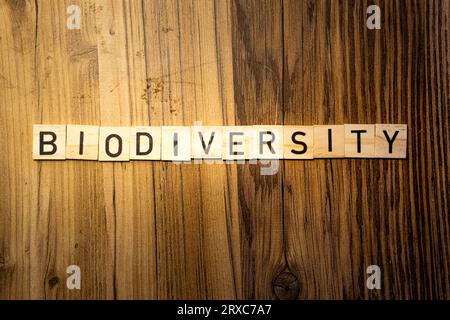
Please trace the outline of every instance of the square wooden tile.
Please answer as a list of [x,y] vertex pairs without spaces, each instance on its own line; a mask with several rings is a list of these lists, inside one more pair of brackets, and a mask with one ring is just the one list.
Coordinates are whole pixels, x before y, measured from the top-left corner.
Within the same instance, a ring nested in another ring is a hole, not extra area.
[[407,156],[407,124],[375,124],[375,157],[380,158],[392,158],[405,159]]
[[192,153],[191,157],[195,159],[221,159],[222,157],[223,142],[222,135],[222,126],[192,126],[191,129],[191,143],[192,147],[191,152]]
[[345,158],[345,140],[344,125],[314,125],[314,158]]
[[100,127],[99,134],[99,161],[129,161],[130,157],[130,146],[129,142],[130,138],[130,127]]
[[138,126],[130,128],[130,160],[161,160],[161,127],[151,126]]
[[222,159],[227,160],[247,160],[253,158],[253,151],[252,153],[253,146],[252,142],[253,130],[252,126],[225,126],[222,128],[223,132],[223,148]]
[[345,158],[373,158],[375,154],[375,125],[363,124],[345,124]]
[[314,126],[283,126],[284,138],[284,150],[283,159],[314,159]]
[[99,126],[72,125],[67,125],[66,153],[66,159],[93,160],[98,160],[98,152]]
[[283,159],[283,126],[277,125],[270,126],[268,125],[254,125],[253,128],[253,155],[255,159]]
[[66,149],[66,125],[33,125],[33,159],[40,160],[64,160],[66,156],[65,147]]
[[187,161],[191,160],[191,136],[190,127],[186,126],[163,126],[161,133],[161,159],[167,161]]

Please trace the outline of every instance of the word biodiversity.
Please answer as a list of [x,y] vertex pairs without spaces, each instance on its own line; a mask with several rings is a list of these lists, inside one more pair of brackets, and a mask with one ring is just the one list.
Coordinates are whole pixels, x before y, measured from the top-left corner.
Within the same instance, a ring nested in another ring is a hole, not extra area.
[[33,125],[33,160],[57,160],[72,159],[109,161],[154,160],[188,161],[192,159],[212,159],[235,160],[258,159],[303,159],[326,158],[406,158],[407,140],[407,124],[346,124],[340,125],[290,126],[267,125],[245,126],[215,126],[107,127],[76,125]]

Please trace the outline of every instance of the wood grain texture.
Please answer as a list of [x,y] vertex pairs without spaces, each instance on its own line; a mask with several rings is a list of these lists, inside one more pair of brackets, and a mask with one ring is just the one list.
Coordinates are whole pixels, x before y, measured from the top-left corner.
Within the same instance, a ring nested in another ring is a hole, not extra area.
[[[449,298],[448,159],[448,133],[449,81],[448,64],[450,51],[448,45],[449,9],[447,1],[379,1],[383,16],[383,29],[375,32],[365,29],[363,12],[369,3],[363,1],[285,1],[285,114],[285,124],[342,123],[409,123],[408,161],[372,160],[329,160],[309,162],[288,162],[284,173],[286,234],[288,238],[287,254],[290,266],[301,282],[300,298],[348,299],[365,298],[369,299],[394,298]],[[372,264],[378,264],[385,273],[380,291],[370,291],[360,284],[366,279],[365,269]]]
[[[449,150],[450,63],[450,2],[434,0],[361,1],[329,0],[158,0],[126,1],[106,0],[48,1],[0,0],[0,136],[0,276],[0,299],[222,299],[450,299]],[[408,123],[408,159],[327,159],[311,161],[280,161],[278,174],[271,176],[261,175],[261,164],[177,164],[170,162],[135,161],[123,163],[102,163],[95,161],[32,161],[32,124],[76,124],[110,126],[191,126],[197,123],[204,126],[249,125],[299,125],[361,123]],[[365,26],[367,5],[377,3],[382,11],[382,30],[368,30]],[[366,289],[366,268],[375,263],[382,269],[382,290]],[[82,269],[81,291],[66,289],[66,268],[73,263]],[[66,29],[67,5],[80,5],[82,22],[80,31]]]
[[[234,76],[234,92],[236,107],[236,125],[263,125],[269,123],[275,125],[282,124],[282,74],[283,70],[282,25],[282,3],[278,1],[266,1],[262,3],[258,0],[250,1],[237,1],[232,3]],[[241,221],[241,231],[243,259],[241,268],[245,297],[252,299],[268,299],[274,297],[272,283],[276,277],[285,267],[285,260],[283,248],[282,185],[281,175],[261,175],[259,165],[238,165],[238,177],[239,214]]]

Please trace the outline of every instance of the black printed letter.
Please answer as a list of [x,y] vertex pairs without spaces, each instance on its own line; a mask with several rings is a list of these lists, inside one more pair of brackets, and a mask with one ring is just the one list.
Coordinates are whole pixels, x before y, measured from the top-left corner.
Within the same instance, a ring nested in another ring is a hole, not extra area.
[[203,136],[201,132],[198,132],[199,136],[200,137],[203,149],[205,152],[205,154],[208,154],[214,137],[215,133],[216,132],[212,132],[211,135],[210,139],[208,143],[208,146],[205,145],[205,140],[204,142]]
[[390,138],[387,131],[385,130],[383,130],[384,136],[385,136],[387,141],[389,145],[389,154],[392,154],[393,150],[393,143],[395,140],[399,132],[400,131],[396,131],[393,136],[394,137]]
[[236,145],[242,145],[242,142],[233,141],[233,137],[236,136],[242,136],[245,134],[242,132],[230,132],[229,135],[230,140],[229,153],[231,155],[244,155],[244,153],[243,152],[239,152],[233,151],[233,146]]
[[[137,132],[136,135],[136,155],[142,156],[147,155],[151,153],[153,148],[153,140],[152,135],[146,132]],[[144,151],[141,151],[140,148],[140,139],[143,135],[149,139],[149,146],[148,150]]]
[[[275,152],[272,147],[272,143],[273,143],[275,139],[275,135],[270,131],[263,131],[259,133],[260,144],[259,147],[259,153],[262,154],[263,154],[263,145],[266,144],[267,144],[272,154],[275,154]],[[264,134],[268,134],[271,135],[271,140],[269,141],[263,141],[263,136]]]
[[303,147],[303,149],[299,151],[300,150],[297,150],[291,149],[291,152],[295,154],[299,155],[303,154],[307,152],[307,146],[304,142],[296,140],[296,137],[299,135],[303,136],[307,135],[303,132],[299,131],[293,133],[291,138],[293,143],[295,144],[302,145]]
[[363,133],[367,133],[367,130],[351,130],[351,133],[356,133],[357,135],[357,153],[361,153],[361,134]]
[[[119,156],[122,152],[122,139],[119,135],[115,134],[111,134],[107,136],[106,141],[105,150],[107,155],[114,158]],[[116,153],[112,153],[110,150],[110,141],[112,138],[116,138],[118,142],[118,149]]]
[[[39,147],[39,151],[40,155],[52,155],[56,153],[57,149],[55,142],[57,138],[56,134],[54,132],[48,131],[42,131],[41,133],[40,131]],[[44,145],[50,145],[52,146],[52,150],[50,151],[44,151]],[[49,141],[44,141],[44,137],[45,135],[49,135],[53,138]]]

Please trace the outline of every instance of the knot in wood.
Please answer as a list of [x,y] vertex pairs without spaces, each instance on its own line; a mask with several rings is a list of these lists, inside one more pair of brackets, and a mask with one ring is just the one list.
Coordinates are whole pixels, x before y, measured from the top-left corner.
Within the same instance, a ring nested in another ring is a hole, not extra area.
[[56,276],[52,276],[48,281],[50,288],[52,288],[58,284],[59,280],[60,279]]
[[298,296],[300,288],[299,287],[299,282],[297,278],[293,273],[289,272],[281,272],[273,281],[273,290],[277,298],[281,300],[295,300]]

